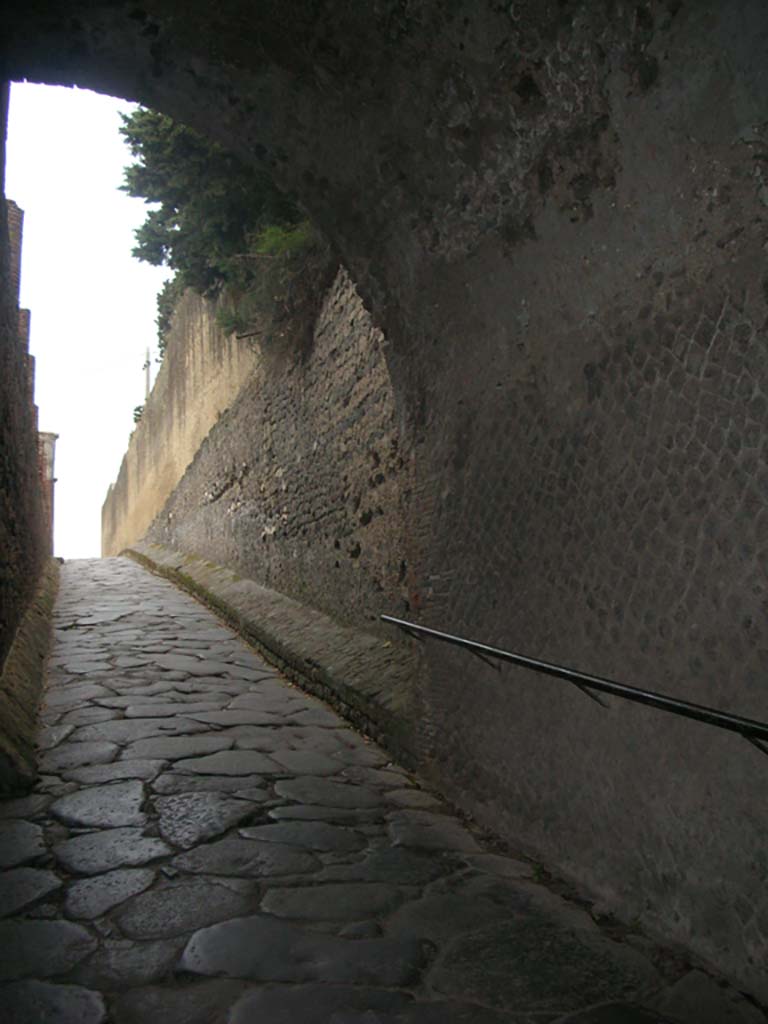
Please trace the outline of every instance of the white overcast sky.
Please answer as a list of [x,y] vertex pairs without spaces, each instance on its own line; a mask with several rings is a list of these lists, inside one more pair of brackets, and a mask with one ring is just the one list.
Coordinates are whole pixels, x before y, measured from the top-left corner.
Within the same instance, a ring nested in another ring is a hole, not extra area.
[[82,90],[14,83],[11,90],[5,194],[25,210],[20,305],[31,310],[31,352],[36,358],[36,393],[40,430],[57,432],[54,554],[66,558],[100,555],[100,512],[109,484],[116,478],[133,424],[133,408],[144,401],[144,364],[147,345],[152,349],[152,373],[156,372],[155,296],[168,272],[132,259],[133,231],[144,220],[146,205],[118,190],[130,154],[119,133],[119,112],[133,109],[129,103]]

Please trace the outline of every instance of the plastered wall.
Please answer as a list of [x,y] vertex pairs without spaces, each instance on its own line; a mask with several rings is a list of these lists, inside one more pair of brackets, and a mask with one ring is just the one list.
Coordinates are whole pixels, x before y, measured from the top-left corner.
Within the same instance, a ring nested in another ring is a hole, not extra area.
[[102,551],[104,555],[116,554],[143,536],[183,475],[201,443],[217,419],[232,403],[256,365],[253,351],[246,345],[226,337],[216,324],[214,305],[188,291],[182,298],[175,313],[164,360],[142,415],[131,438],[116,481],[109,491],[102,510]]

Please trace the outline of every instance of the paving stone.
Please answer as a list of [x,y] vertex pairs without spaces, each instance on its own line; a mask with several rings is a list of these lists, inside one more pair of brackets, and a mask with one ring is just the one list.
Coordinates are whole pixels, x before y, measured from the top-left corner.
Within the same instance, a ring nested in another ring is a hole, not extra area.
[[254,896],[234,891],[215,882],[198,879],[183,879],[162,889],[154,889],[134,898],[114,916],[122,932],[129,938],[140,939],[172,938],[209,925],[246,914],[254,909]]
[[84,927],[69,922],[57,921],[13,920],[0,922],[0,980],[14,980],[31,976],[42,978],[63,973],[94,951],[97,941]]
[[332,823],[354,823],[356,826],[378,820],[383,820],[381,809],[377,810],[358,808],[351,809],[308,804],[289,804],[270,808],[268,816],[278,821],[285,820],[314,820]]
[[269,790],[253,787],[253,776],[200,776],[169,772],[158,777],[151,786],[155,792],[165,795],[194,792],[231,792],[238,793],[247,789],[250,801],[263,801],[269,798]]
[[60,798],[51,805],[50,813],[67,824],[76,826],[108,828],[133,825],[142,826],[146,821],[146,816],[140,810],[144,797],[144,787],[139,780],[132,780],[83,789]]
[[393,805],[404,808],[417,809],[438,809],[444,806],[437,798],[422,790],[414,788],[412,789],[399,789],[387,791],[384,795],[386,800]]
[[380,883],[349,883],[345,884],[330,884],[318,886],[284,887],[270,889],[262,900],[261,909],[279,917],[315,921],[354,921],[387,913],[394,909],[403,897],[396,887]]
[[420,943],[387,939],[347,940],[306,930],[298,925],[262,915],[253,915],[205,928],[192,936],[184,951],[180,967],[192,973],[269,982],[281,981],[290,982],[312,981],[324,983],[398,987],[409,985],[416,981],[425,962],[425,951]]
[[241,775],[249,773],[259,774],[260,773],[275,774],[279,771],[277,765],[263,754],[253,751],[237,751],[227,750],[204,757],[178,761],[175,767],[179,771],[204,774]]
[[315,985],[287,986],[268,985],[247,992],[235,1003],[228,1018],[228,1024],[254,1024],[261,1021],[270,1024],[328,1024],[332,1022],[347,1024],[352,1021],[368,1022],[375,1024],[379,1021],[401,1019],[393,1017],[410,1004],[408,995],[390,991],[342,986],[331,987]]
[[155,806],[160,815],[159,826],[161,835],[170,843],[183,849],[188,849],[202,841],[222,833],[253,814],[254,808],[253,803],[214,792],[198,792],[160,797],[155,800]]
[[56,875],[49,871],[31,868],[21,867],[0,872],[0,917],[5,917],[42,898],[59,888],[62,883]]
[[[672,1024],[671,1020],[652,1011],[625,1003],[613,1003],[559,1018],[557,1024]],[[692,1024],[699,1024],[704,1020],[698,1016],[689,1019]],[[727,1024],[727,1021],[717,1017],[717,1024]]]
[[27,980],[11,983],[2,987],[0,994],[4,1024],[105,1024],[107,1017],[106,1008],[101,994],[79,986],[54,984],[35,980]]
[[406,810],[393,813],[389,818],[389,831],[393,845],[399,845],[429,849],[449,849],[468,853],[483,852],[475,839],[455,818],[423,811]]
[[512,915],[459,938],[446,952],[430,976],[430,984],[435,992],[470,1000],[476,1000],[517,1012],[563,1014],[610,1001],[640,1002],[658,987],[660,979],[649,962],[632,948],[609,940],[594,929],[565,928],[562,921],[529,906],[524,914]]
[[333,712],[321,707],[311,707],[300,711],[292,716],[294,721],[300,725],[311,725],[328,728],[338,728],[342,726],[341,719]]
[[125,748],[122,754],[122,759],[148,759],[161,758],[167,760],[177,760],[227,750],[233,746],[233,739],[214,735],[197,735],[199,736],[164,737],[136,741]]
[[485,853],[464,856],[465,862],[471,867],[503,878],[524,879],[534,877],[534,868],[532,864],[509,857]]
[[404,904],[388,919],[387,930],[389,934],[429,941],[439,946],[464,933],[473,931],[495,922],[527,913],[532,903],[530,888],[486,875],[469,876],[449,877],[433,884],[425,894]]
[[328,776],[336,774],[343,770],[343,765],[329,755],[309,751],[285,750],[275,750],[270,756],[282,766],[297,774],[317,776]]
[[234,739],[234,745],[236,749],[253,750],[260,750],[268,753],[284,748],[284,741],[276,734],[279,730],[255,726],[235,726],[223,730],[219,735],[227,736]]
[[162,769],[166,762],[159,759],[149,759],[145,760],[135,759],[121,760],[104,765],[97,765],[69,770],[62,773],[64,779],[84,784],[95,784],[133,778],[148,781],[154,779]]
[[67,706],[77,705],[89,700],[111,696],[111,691],[105,687],[94,684],[81,684],[77,685],[63,686],[47,690],[43,699],[43,706],[47,708],[63,708]]
[[204,724],[179,715],[173,718],[139,718],[128,720],[123,719],[81,727],[74,736],[80,743],[100,739],[114,743],[123,744],[154,737],[188,735],[207,731]]
[[126,707],[124,716],[128,719],[139,718],[143,719],[150,718],[157,718],[177,716],[182,714],[189,717],[197,713],[215,710],[221,706],[218,702],[201,702],[193,703],[180,701],[176,703],[133,704]]
[[278,724],[280,720],[277,715],[251,709],[225,709],[221,710],[205,711],[189,715],[196,720],[203,723],[225,726],[247,725],[260,726],[268,726]]
[[[403,772],[386,769],[377,769],[366,766],[354,765],[344,766],[339,780],[356,784],[368,785],[373,788],[385,790],[406,787],[411,785],[409,777]],[[343,755],[339,754],[339,760],[343,760]]]
[[53,750],[46,753],[39,761],[39,767],[42,772],[55,772],[67,769],[89,765],[102,764],[112,761],[117,755],[119,748],[115,743],[105,741],[83,742],[72,742],[66,741]]
[[204,659],[199,659],[193,656],[178,654],[164,654],[156,656],[155,663],[160,668],[176,671],[180,671],[195,676],[210,676],[214,677],[225,674],[229,666],[225,663]]
[[[164,1024],[210,1024],[214,1021],[222,1021],[227,1010],[246,989],[243,983],[225,979],[208,981],[196,979],[195,983],[186,985],[181,989],[162,987],[149,987],[134,989],[119,996],[114,1002],[113,1011],[115,1024],[153,1024],[158,1021]],[[301,1024],[297,1018],[292,1024]]]
[[62,721],[73,726],[79,726],[116,719],[119,713],[116,710],[104,707],[95,706],[93,707],[87,707],[69,711],[64,715]]
[[7,868],[22,864],[36,859],[45,853],[42,830],[40,826],[24,820],[11,820],[0,824],[0,868]]
[[326,866],[316,877],[317,882],[338,881],[359,881],[386,882],[403,885],[424,885],[459,869],[462,865],[454,856],[416,851],[397,847],[393,848],[389,846],[371,850],[362,860],[352,864],[336,864]]
[[382,767],[390,762],[390,757],[379,748],[372,743],[367,743],[353,734],[346,734],[343,749],[343,760],[349,764],[358,764],[373,767]]
[[175,857],[172,862],[173,866],[183,871],[195,874],[228,875],[249,878],[269,878],[298,875],[314,871],[321,867],[320,861],[307,851],[288,846],[233,837],[229,837],[212,843],[202,845],[193,850]]
[[277,781],[275,790],[279,796],[310,804],[322,804],[347,808],[371,808],[381,804],[382,800],[378,793],[368,788],[340,783],[325,779],[307,776],[294,779]]
[[175,939],[138,942],[128,939],[106,939],[101,942],[98,949],[89,960],[78,966],[73,973],[75,980],[82,984],[106,991],[111,991],[153,984],[170,975],[184,947],[184,939]]
[[350,851],[359,850],[365,843],[365,838],[350,827],[341,827],[318,821],[302,822],[296,821],[262,825],[240,829],[239,834],[244,838],[297,846],[318,851]]
[[39,750],[46,751],[52,749],[69,736],[74,730],[75,726],[71,724],[61,724],[42,729],[37,740],[37,746]]
[[68,840],[55,846],[53,852],[58,861],[68,870],[74,873],[87,875],[101,873],[123,866],[141,866],[157,858],[173,852],[162,840],[152,837],[143,837],[140,828],[114,828],[99,832],[84,834]]
[[0,819],[17,818],[33,818],[45,812],[51,798],[45,794],[34,793],[28,796],[11,799],[0,798]]
[[150,869],[122,869],[113,871],[94,877],[73,882],[68,886],[65,904],[65,912],[71,917],[86,919],[97,918],[130,897],[142,892],[152,884],[156,876],[156,872]]
[[[721,987],[714,979],[699,970],[691,970],[653,1001],[652,1005],[667,1016],[676,1020],[694,1021],[698,1024],[765,1024],[766,1016],[735,991]],[[584,1024],[592,1024],[586,1020]]]
[[63,666],[64,670],[69,673],[80,675],[109,672],[111,667],[108,661],[88,659],[71,659],[66,661]]

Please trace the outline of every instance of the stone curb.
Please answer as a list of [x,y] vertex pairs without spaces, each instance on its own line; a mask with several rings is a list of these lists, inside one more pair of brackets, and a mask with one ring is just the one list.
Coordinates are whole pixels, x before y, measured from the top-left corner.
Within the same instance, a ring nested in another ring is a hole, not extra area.
[[419,664],[415,655],[380,638],[342,625],[322,613],[211,562],[155,544],[139,542],[122,553],[186,590],[223,618],[295,684],[327,701],[344,717],[391,752],[405,767],[416,768],[421,763],[419,718],[414,693]]
[[58,588],[59,563],[51,558],[42,573],[38,588],[23,617],[0,673],[0,794],[4,795],[27,789],[34,783],[37,776],[35,741],[38,708],[43,687],[45,661],[49,652],[52,633],[52,613]]

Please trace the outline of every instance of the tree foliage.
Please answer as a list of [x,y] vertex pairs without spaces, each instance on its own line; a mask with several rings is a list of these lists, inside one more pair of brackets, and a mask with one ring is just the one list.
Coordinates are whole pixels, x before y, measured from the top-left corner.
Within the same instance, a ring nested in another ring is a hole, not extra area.
[[140,108],[123,117],[121,131],[136,162],[126,168],[123,191],[152,205],[143,224],[137,231],[133,255],[149,264],[169,266],[177,272],[179,284],[207,295],[216,294],[226,283],[244,287],[254,270],[246,255],[258,249],[258,238],[266,229],[289,232],[303,219],[296,205],[278,191],[270,179],[215,143],[160,113]]

